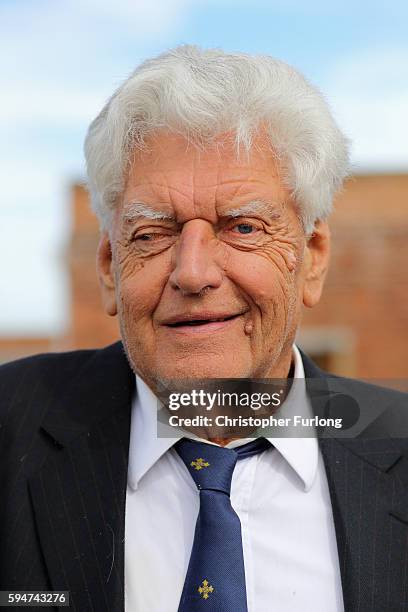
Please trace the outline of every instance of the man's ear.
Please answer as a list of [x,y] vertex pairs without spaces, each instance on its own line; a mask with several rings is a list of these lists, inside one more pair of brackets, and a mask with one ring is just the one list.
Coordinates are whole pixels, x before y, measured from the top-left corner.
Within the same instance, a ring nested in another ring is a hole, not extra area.
[[315,224],[312,236],[308,240],[305,249],[305,271],[303,291],[303,304],[310,308],[316,305],[320,299],[328,267],[330,255],[330,232],[329,227],[326,221],[317,220]]
[[104,231],[101,235],[97,251],[97,272],[102,295],[102,299],[105,312],[111,316],[115,316],[117,313],[117,309],[115,289],[115,278],[113,272],[112,252],[110,238],[108,232]]

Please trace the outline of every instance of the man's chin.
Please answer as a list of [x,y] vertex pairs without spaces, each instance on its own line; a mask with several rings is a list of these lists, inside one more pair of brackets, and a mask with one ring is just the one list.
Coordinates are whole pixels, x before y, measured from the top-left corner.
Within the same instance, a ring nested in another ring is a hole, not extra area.
[[209,380],[220,379],[237,379],[248,378],[252,375],[248,368],[240,367],[230,367],[225,364],[214,361],[210,363],[192,361],[192,363],[186,367],[186,365],[160,369],[157,373],[160,379],[167,382],[178,381],[204,382]]

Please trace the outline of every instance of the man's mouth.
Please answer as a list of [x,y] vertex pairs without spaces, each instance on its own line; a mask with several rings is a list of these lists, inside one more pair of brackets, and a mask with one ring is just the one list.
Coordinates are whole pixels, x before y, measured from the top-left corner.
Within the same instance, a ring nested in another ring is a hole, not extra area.
[[176,332],[188,333],[197,332],[211,332],[224,329],[233,324],[233,322],[244,314],[247,310],[236,313],[219,313],[211,312],[189,313],[184,313],[172,317],[162,322],[162,325],[167,328]]
[[206,325],[210,323],[229,321],[241,315],[237,314],[236,315],[232,315],[224,317],[216,318],[204,319],[182,320],[172,323],[165,324],[170,327],[193,326]]

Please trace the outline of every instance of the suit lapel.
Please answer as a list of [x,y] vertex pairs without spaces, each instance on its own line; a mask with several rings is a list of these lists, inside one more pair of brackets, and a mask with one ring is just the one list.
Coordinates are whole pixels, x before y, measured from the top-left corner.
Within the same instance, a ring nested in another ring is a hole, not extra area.
[[[345,608],[346,612],[380,610],[404,610],[408,609],[407,576],[408,544],[408,478],[407,457],[402,455],[402,441],[387,439],[366,439],[362,437],[351,439],[328,438],[319,440],[320,448],[323,456],[331,499],[336,533]],[[306,378],[321,377],[323,385],[326,376],[303,354]],[[319,394],[314,404],[316,414],[324,414],[323,394]],[[345,396],[345,413],[348,408]]]
[[52,449],[40,471],[30,478],[29,487],[39,536],[52,588],[56,590],[70,590],[73,609],[79,612],[121,612],[124,607],[124,558],[125,512],[131,398],[134,386],[134,377],[119,343],[95,353],[76,380],[67,382],[66,394],[63,400],[59,399],[43,421],[42,428],[53,442]]

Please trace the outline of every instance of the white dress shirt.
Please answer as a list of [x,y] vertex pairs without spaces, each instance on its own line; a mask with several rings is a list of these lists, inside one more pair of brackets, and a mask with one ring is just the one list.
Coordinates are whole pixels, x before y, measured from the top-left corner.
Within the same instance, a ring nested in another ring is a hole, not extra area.
[[[316,438],[270,438],[272,447],[261,454],[239,460],[233,474],[231,489],[231,503],[241,522],[248,605],[248,612],[344,612],[336,538],[325,470]],[[125,527],[125,612],[177,612],[191,553],[197,516],[199,511],[199,492],[184,464],[172,446],[179,438],[157,438],[157,399],[141,378],[136,377],[137,390],[132,407]],[[284,404],[288,412],[309,417],[312,413],[304,384],[292,388]],[[294,378],[304,379],[303,363],[298,349],[294,346]],[[247,439],[230,442],[228,448],[245,443]],[[185,437],[196,437],[185,431]]]

